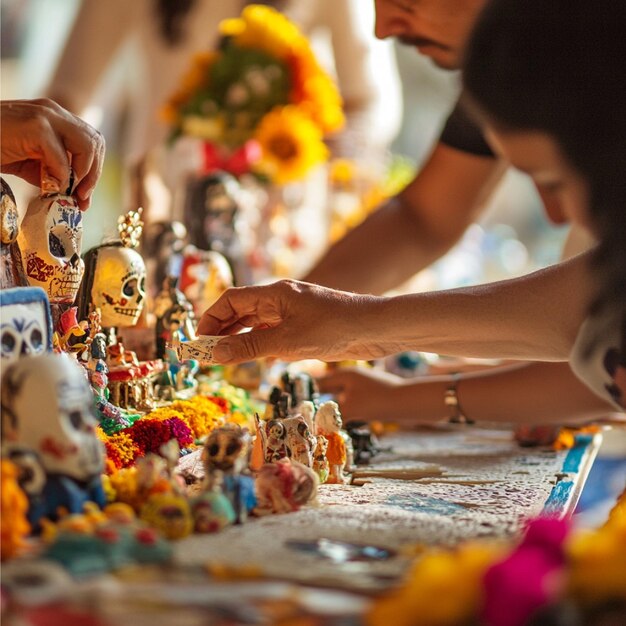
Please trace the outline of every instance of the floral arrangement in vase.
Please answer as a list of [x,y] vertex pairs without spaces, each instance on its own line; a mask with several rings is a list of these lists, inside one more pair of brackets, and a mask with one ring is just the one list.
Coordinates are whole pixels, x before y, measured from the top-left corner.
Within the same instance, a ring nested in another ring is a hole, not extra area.
[[196,55],[178,90],[163,107],[162,117],[171,127],[171,140],[184,136],[198,138],[203,142],[205,172],[220,168],[237,176],[250,172],[279,185],[303,179],[312,168],[324,162],[329,155],[323,137],[340,129],[344,122],[341,98],[333,80],[319,65],[306,38],[293,23],[276,10],[262,5],[250,5],[244,9],[240,17],[223,21],[220,25],[221,43],[218,49]]

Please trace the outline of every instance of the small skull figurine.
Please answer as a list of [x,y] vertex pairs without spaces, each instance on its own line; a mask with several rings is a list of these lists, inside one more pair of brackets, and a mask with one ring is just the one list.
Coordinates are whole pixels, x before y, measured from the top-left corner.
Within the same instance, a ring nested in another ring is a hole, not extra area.
[[2,370],[22,356],[42,354],[52,349],[52,332],[50,308],[47,297],[44,291],[37,287],[19,287],[15,288],[0,290],[0,363]]
[[216,429],[211,432],[205,443],[203,455],[207,477],[216,470],[226,473],[235,474],[241,473],[247,466],[248,455],[250,444],[250,435],[238,426],[225,426]]
[[21,445],[34,451],[39,457],[46,475],[46,480],[41,500],[35,507],[32,501],[29,516],[31,523],[37,523],[41,516],[54,517],[61,505],[72,513],[81,512],[84,502],[91,500],[102,506],[105,502],[100,476],[104,466],[104,449],[95,432],[96,421],[92,412],[92,393],[82,368],[67,354],[45,354],[37,357],[23,357],[8,367],[2,380],[2,431],[3,445]]
[[51,304],[68,303],[74,302],[84,271],[84,263],[80,256],[83,230],[82,213],[71,196],[56,195],[51,197],[36,198],[30,204],[21,225],[18,238],[24,272],[30,285],[42,287],[47,293]]
[[96,247],[86,253],[86,275],[79,294],[80,314],[81,318],[86,318],[91,308],[99,308],[101,312],[101,323],[103,327],[132,327],[137,323],[145,303],[145,289],[146,271],[143,259],[138,252],[121,244],[121,242],[114,242]]
[[4,373],[2,386],[3,440],[24,444],[38,453],[46,472],[68,476],[79,481],[88,481],[98,476],[103,471],[104,455],[102,446],[95,433],[96,420],[92,412],[92,393],[82,368],[67,354],[50,354],[33,357],[25,357],[12,364]]

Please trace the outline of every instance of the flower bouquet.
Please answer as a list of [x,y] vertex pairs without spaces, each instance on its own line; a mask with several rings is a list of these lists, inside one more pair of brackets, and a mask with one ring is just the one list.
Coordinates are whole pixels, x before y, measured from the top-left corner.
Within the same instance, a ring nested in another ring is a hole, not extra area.
[[247,6],[239,18],[226,20],[219,25],[222,39],[219,49],[196,55],[178,90],[162,109],[163,118],[171,127],[171,140],[183,136],[199,138],[203,143],[205,173],[218,169],[225,170],[237,176],[248,173],[256,174],[278,185],[300,180],[314,167],[324,162],[328,155],[323,136],[341,129],[344,122],[340,95],[332,79],[320,67],[305,36],[284,16],[272,8],[259,5]]

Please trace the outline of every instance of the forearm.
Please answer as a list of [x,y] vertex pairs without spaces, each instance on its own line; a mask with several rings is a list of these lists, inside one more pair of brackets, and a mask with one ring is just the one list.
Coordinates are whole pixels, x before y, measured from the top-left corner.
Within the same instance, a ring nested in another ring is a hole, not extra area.
[[[614,410],[610,405],[597,396],[574,375],[567,363],[544,363],[532,362],[464,375],[457,379],[457,394],[463,414],[478,423],[482,421],[508,423],[567,424],[589,420],[606,415]],[[387,400],[387,407],[377,406],[368,418],[373,419],[394,420],[405,424],[449,418],[449,410],[444,403],[444,393],[453,380],[451,376],[436,376],[401,384],[391,391]]]
[[589,269],[589,254],[583,254],[574,259],[519,278],[479,286],[448,291],[406,295],[392,298],[369,299],[355,337],[355,345],[364,344],[371,337],[374,354],[385,355],[409,349],[452,355],[485,358],[507,358],[529,360],[556,361],[567,360],[579,328],[587,313],[594,291]]
[[303,280],[337,289],[365,293],[380,294],[406,281],[417,272],[432,263],[441,256],[457,241],[467,224],[462,225],[459,232],[452,233],[446,238],[432,236],[429,229],[420,224],[415,214],[399,196],[389,201],[332,247]]

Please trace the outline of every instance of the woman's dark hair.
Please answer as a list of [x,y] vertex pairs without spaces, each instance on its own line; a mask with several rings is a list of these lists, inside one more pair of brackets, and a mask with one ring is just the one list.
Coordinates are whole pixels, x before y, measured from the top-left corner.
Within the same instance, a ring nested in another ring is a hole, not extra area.
[[181,42],[184,36],[183,24],[185,18],[196,2],[196,0],[154,0],[159,21],[162,36],[167,43],[173,46]]
[[[490,0],[480,16],[468,44],[464,62],[464,84],[471,101],[498,127],[511,130],[533,130],[547,133],[554,138],[569,161],[586,179],[590,192],[590,215],[600,242],[596,256],[596,266],[601,272],[599,297],[592,308],[612,307],[626,317],[626,100],[626,2],[619,0]],[[622,349],[626,349],[626,337],[622,337]]]

